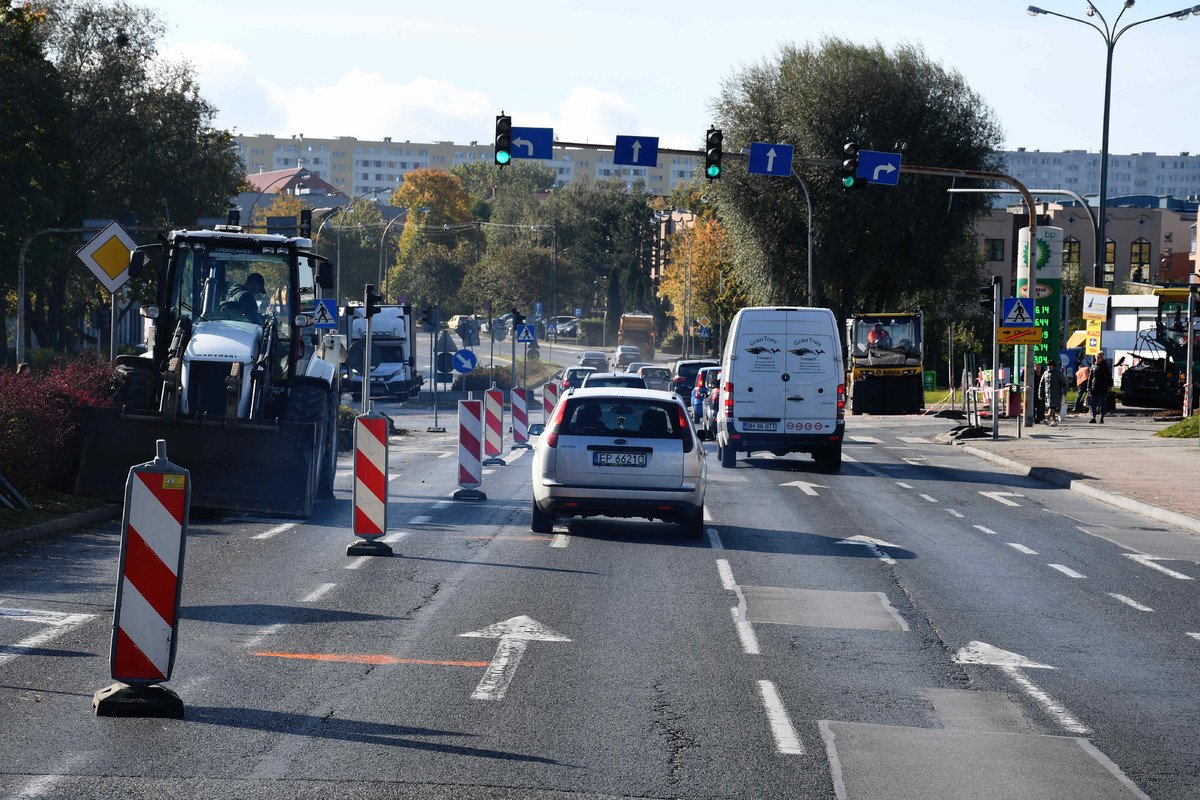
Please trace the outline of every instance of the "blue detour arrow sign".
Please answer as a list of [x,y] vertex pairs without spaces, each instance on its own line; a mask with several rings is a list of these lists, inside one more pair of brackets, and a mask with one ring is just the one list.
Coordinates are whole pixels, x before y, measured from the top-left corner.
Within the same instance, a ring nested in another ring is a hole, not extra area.
[[864,150],[859,150],[859,165],[856,175],[872,183],[887,185],[897,185],[899,180],[901,158],[902,154]]
[[553,158],[553,128],[513,127],[511,130],[512,158],[535,159],[543,159],[548,160]]

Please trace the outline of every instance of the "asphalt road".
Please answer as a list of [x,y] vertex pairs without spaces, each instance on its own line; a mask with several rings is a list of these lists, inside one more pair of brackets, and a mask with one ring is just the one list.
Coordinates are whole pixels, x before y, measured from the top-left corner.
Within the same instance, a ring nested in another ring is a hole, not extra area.
[[[411,433],[393,439],[388,531],[395,558],[348,558],[349,460],[338,474],[338,497],[305,523],[196,515],[189,534],[174,688],[187,704],[184,720],[96,718],[90,695],[107,684],[118,526],[101,526],[0,553],[0,797],[390,797],[1192,798],[1200,795],[1198,663],[1200,540],[992,466],[927,439],[947,425],[939,420],[852,418],[843,472],[825,475],[805,456],[741,459],[732,471],[710,458],[707,538],[686,542],[673,524],[598,519],[560,523],[552,536],[529,532],[529,455],[517,452],[485,475],[486,502],[454,502],[457,440],[424,431],[432,419],[397,409],[397,423]],[[541,634],[516,646],[488,627],[526,616]],[[497,654],[517,652],[507,685],[488,680]]]

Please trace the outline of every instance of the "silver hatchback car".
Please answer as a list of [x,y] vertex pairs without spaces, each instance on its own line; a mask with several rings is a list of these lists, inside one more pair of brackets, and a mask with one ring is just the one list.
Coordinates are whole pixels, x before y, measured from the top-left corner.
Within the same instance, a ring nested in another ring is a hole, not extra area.
[[536,443],[532,465],[533,497],[531,527],[537,533],[550,533],[558,517],[585,516],[636,517],[679,522],[685,535],[693,539],[703,535],[703,510],[707,471],[704,448],[699,443],[685,406],[673,393],[643,389],[586,387],[575,390],[559,403],[549,424]]

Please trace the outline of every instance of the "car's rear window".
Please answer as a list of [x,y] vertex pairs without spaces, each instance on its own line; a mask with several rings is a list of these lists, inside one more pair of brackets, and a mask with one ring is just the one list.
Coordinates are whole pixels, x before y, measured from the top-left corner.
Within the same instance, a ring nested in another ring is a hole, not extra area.
[[611,435],[626,438],[660,438],[683,439],[684,432],[679,426],[681,420],[677,407],[672,404],[634,398],[572,398],[567,400],[568,405],[564,412],[564,433],[588,436],[602,436]]
[[619,386],[641,388],[646,388],[644,379],[640,376],[635,375],[628,377],[620,376],[598,377],[589,376],[585,378],[584,385],[590,388]]
[[670,375],[670,371],[666,368],[643,368],[641,371],[642,376],[646,379],[651,380],[656,380],[669,379]]

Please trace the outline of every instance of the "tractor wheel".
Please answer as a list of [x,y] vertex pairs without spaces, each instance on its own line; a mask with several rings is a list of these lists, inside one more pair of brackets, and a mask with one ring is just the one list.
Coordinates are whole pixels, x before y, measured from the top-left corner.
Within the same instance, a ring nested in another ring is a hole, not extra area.
[[158,406],[154,401],[155,378],[152,365],[148,360],[144,366],[140,364],[134,365],[122,363],[117,366],[118,384],[115,396],[115,402],[120,406],[132,409],[153,409]]
[[315,452],[317,468],[316,477],[316,496],[324,498],[332,496],[333,471],[333,462],[336,457],[329,447],[329,424],[336,406],[331,391],[327,388],[313,384],[303,384],[290,389],[284,417],[285,421],[315,424],[317,438]]

